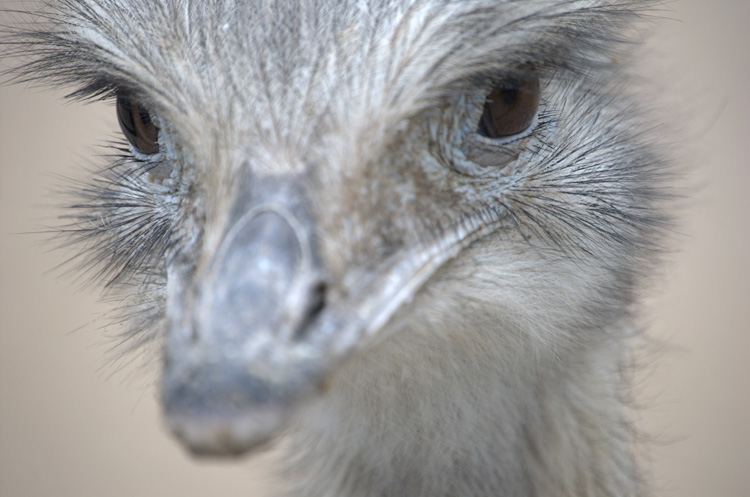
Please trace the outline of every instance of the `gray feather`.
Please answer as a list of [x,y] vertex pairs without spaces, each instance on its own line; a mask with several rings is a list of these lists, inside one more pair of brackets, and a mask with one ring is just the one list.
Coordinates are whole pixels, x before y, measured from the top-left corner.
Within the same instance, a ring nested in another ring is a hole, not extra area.
[[[300,199],[287,219],[303,247],[306,239],[294,223],[310,223],[312,259],[324,269],[326,301],[301,322],[311,330],[333,313],[356,330],[335,342],[342,352],[324,366],[325,391],[301,395],[275,435],[285,449],[282,458],[295,495],[346,496],[633,496],[645,494],[630,450],[634,435],[622,400],[628,390],[621,373],[627,364],[639,292],[656,266],[669,219],[664,209],[670,172],[651,143],[654,130],[640,116],[620,62],[650,1],[530,0],[231,1],[69,0],[37,17],[38,28],[17,33],[7,50],[27,56],[29,62],[12,73],[17,79],[70,87],[73,98],[94,99],[128,95],[149,109],[160,130],[160,153],[147,156],[122,143],[112,164],[79,189],[60,238],[82,247],[82,263],[120,299],[132,324],[129,341],[169,340],[198,313],[213,262],[242,212],[244,184],[262,178],[300,177]],[[543,87],[538,119],[526,135],[497,144],[477,136],[477,118],[489,89],[501,80],[538,77]],[[272,372],[277,389],[268,394],[287,410],[287,388],[296,388],[298,377]],[[312,339],[314,353],[331,359],[335,346]],[[388,297],[371,305],[375,289]],[[182,360],[168,351],[169,362]]]

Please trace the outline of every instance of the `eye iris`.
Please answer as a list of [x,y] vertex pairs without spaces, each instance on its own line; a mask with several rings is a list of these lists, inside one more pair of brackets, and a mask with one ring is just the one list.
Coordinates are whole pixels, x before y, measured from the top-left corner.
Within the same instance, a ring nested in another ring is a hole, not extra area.
[[477,132],[481,135],[490,138],[501,138],[516,135],[528,129],[537,113],[540,99],[540,85],[537,77],[518,80],[514,79],[504,81],[496,86],[489,94],[486,99],[482,115],[480,119]]
[[153,122],[150,113],[142,106],[123,97],[118,97],[117,102],[117,115],[120,126],[123,133],[134,148],[139,152],[148,155],[157,153],[159,149],[158,139],[159,129]]

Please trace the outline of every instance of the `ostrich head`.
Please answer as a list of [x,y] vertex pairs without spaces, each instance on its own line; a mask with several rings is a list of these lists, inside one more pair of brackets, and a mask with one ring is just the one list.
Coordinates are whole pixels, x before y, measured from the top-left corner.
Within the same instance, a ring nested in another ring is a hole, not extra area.
[[635,487],[619,378],[632,328],[632,309],[642,276],[652,269],[662,219],[660,165],[645,145],[643,124],[623,90],[617,51],[643,2],[624,0],[469,0],[289,1],[66,0],[38,32],[26,33],[31,60],[22,75],[74,86],[74,97],[112,99],[125,138],[113,163],[82,189],[64,234],[85,246],[86,261],[122,300],[133,327],[127,338],[135,344],[158,340],[163,370],[159,390],[167,425],[190,451],[204,455],[237,455],[282,436],[289,438],[293,464],[307,489],[326,495],[629,495]]

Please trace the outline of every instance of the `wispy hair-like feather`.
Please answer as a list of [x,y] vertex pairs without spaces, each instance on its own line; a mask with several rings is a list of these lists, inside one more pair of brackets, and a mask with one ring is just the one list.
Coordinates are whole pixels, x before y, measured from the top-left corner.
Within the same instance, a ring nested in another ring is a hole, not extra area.
[[[651,144],[654,129],[641,118],[619,60],[634,34],[633,25],[654,2],[631,0],[442,0],[314,1],[67,0],[37,16],[35,25],[11,34],[3,50],[28,60],[10,73],[16,80],[69,87],[73,99],[133,98],[150,110],[160,130],[160,152],[148,156],[124,145],[112,163],[77,190],[59,238],[81,247],[83,266],[124,302],[134,344],[161,336],[168,314],[170,270],[180,264],[196,275],[235,212],[235,193],[247,176],[305,174],[304,189],[315,218],[315,241],[329,273],[330,296],[356,295],[401,253],[403,273],[434,261],[434,270],[386,316],[377,339],[363,338],[363,346],[330,375],[330,391],[302,407],[287,427],[288,461],[300,495],[347,496],[383,495],[634,496],[644,494],[628,445],[633,433],[623,405],[627,342],[638,330],[634,317],[639,291],[655,267],[669,219],[665,211],[669,170]],[[489,89],[500,80],[538,78],[543,88],[539,114],[527,134],[498,144],[477,136],[477,121]]]

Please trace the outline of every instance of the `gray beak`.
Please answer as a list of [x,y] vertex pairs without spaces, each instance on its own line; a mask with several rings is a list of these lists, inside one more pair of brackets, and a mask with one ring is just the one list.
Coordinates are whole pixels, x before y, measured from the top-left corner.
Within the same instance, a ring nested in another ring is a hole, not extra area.
[[314,326],[325,309],[325,283],[317,259],[311,228],[313,224],[305,207],[304,199],[294,179],[256,178],[250,186],[236,195],[228,224],[215,251],[208,255],[202,269],[189,269],[185,263],[170,273],[170,287],[174,289],[168,299],[169,328],[165,345],[161,392],[167,425],[192,453],[203,455],[232,455],[245,452],[269,440],[283,425],[297,404],[317,389],[325,374],[326,352],[321,345],[320,326]]

